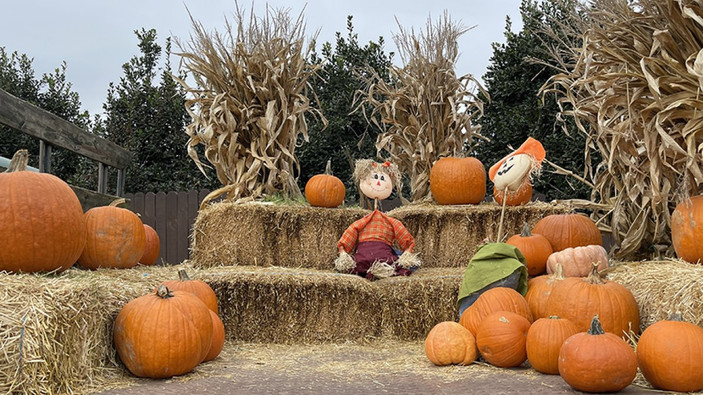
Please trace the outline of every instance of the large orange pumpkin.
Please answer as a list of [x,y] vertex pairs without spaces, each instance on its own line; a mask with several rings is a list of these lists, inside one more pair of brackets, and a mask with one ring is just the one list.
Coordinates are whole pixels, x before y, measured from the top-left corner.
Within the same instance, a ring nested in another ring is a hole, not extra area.
[[211,346],[213,326],[209,309],[195,296],[187,292],[175,291],[171,292],[167,287],[160,285],[155,293],[145,295],[132,300],[122,308],[116,319],[114,327],[114,343],[120,358],[130,372],[139,377],[158,378],[166,378],[187,373],[204,360]]
[[691,323],[682,321],[680,315],[675,315],[668,320],[658,321],[645,329],[639,339],[637,345],[637,360],[643,375],[655,388],[667,391],[692,392],[703,390],[703,328]]
[[124,202],[124,199],[118,199],[108,206],[96,207],[92,208],[85,213],[87,228],[87,243],[82,253],[78,259],[78,263],[81,267],[89,269],[106,268],[130,268],[136,266],[143,255],[146,247],[146,238],[143,223],[137,215],[128,209],[116,207]]
[[224,325],[218,314],[209,309],[212,320],[213,326],[213,331],[212,342],[210,347],[208,353],[203,361],[204,362],[210,361],[214,359],[219,355],[223,348],[225,340],[225,330]]
[[445,157],[440,159],[434,164],[430,170],[430,188],[433,196],[436,202],[443,205],[466,204],[478,204],[484,199],[486,192],[486,171],[484,165],[477,159],[472,157],[462,158]]
[[218,300],[216,295],[212,288],[208,284],[201,280],[195,279],[191,279],[188,275],[185,269],[179,269],[178,272],[179,280],[168,280],[161,283],[169,288],[169,289],[183,291],[193,294],[203,301],[213,312],[218,313]]
[[547,302],[555,285],[560,281],[564,279],[563,270],[561,265],[557,263],[555,273],[547,275],[543,275],[532,278],[528,282],[528,289],[525,298],[531,310],[534,319],[543,318],[548,317],[547,310]]
[[703,258],[703,226],[699,226],[703,223],[703,195],[698,195],[685,200],[677,205],[671,217],[671,232],[672,244],[676,253],[679,258],[692,263],[699,263]]
[[497,204],[503,205],[504,201],[504,196],[507,196],[507,200],[505,200],[505,206],[517,206],[522,205],[527,203],[531,200],[533,193],[533,188],[529,182],[524,182],[517,191],[507,191],[507,192],[499,190],[494,187],[493,191],[493,195],[495,200]]
[[426,338],[424,345],[426,356],[434,365],[443,366],[453,364],[468,365],[475,361],[478,355],[474,336],[465,328],[456,322],[450,321],[445,321],[437,324],[431,329]]
[[311,206],[320,207],[332,208],[340,206],[343,202],[345,197],[346,191],[345,187],[342,181],[331,173],[331,162],[328,160],[325,174],[317,174],[310,178],[306,184],[305,189],[305,195],[306,199]]
[[529,276],[536,276],[545,272],[546,264],[547,260],[553,251],[551,244],[544,236],[537,234],[531,234],[529,224],[525,222],[521,233],[512,236],[506,240],[506,243],[514,246],[518,248],[525,258]]
[[157,260],[159,256],[160,252],[160,239],[156,231],[150,226],[144,223],[145,234],[146,240],[145,249],[143,254],[139,261],[143,265],[153,265]]
[[531,310],[524,297],[514,289],[505,287],[496,287],[487,290],[479,296],[475,302],[464,311],[460,318],[460,324],[469,330],[475,336],[481,322],[485,317],[494,312],[501,311],[507,311],[516,313],[523,316],[530,322],[533,320]]
[[558,365],[559,373],[566,383],[578,391],[598,393],[619,391],[630,385],[636,376],[637,368],[637,361],[634,350],[620,337],[611,333],[604,332],[597,315],[592,318],[589,332],[580,332],[568,338],[563,344],[560,350]]
[[476,336],[476,343],[482,357],[489,363],[498,367],[515,367],[520,365],[527,359],[526,348],[526,339],[531,323],[523,316],[519,314],[507,311],[497,311],[486,316],[481,322],[478,328]]
[[563,250],[568,247],[574,247],[592,245],[602,245],[602,237],[599,230],[593,221],[589,218],[583,215],[577,214],[554,214],[545,217],[538,221],[533,228],[532,233],[541,234],[550,241],[554,252]]
[[532,367],[537,371],[546,374],[558,374],[558,362],[560,349],[566,339],[578,332],[576,326],[569,320],[554,316],[546,318],[540,318],[533,322],[528,332],[526,340],[526,349],[527,357]]
[[86,225],[81,205],[75,193],[64,181],[50,174],[27,171],[28,152],[20,149],[13,157],[6,173],[0,173],[0,238],[3,242],[3,246],[0,250],[0,270],[12,272],[35,272],[62,271],[72,266],[81,254],[86,244]]
[[592,271],[587,278],[575,277],[568,277],[558,283],[554,286],[547,302],[547,314],[569,319],[575,324],[580,331],[586,331],[591,323],[589,318],[598,315],[606,332],[613,333],[619,336],[626,336],[630,330],[637,334],[640,330],[640,321],[639,308],[633,295],[626,287],[613,281],[602,279],[597,270],[597,265],[593,265]]

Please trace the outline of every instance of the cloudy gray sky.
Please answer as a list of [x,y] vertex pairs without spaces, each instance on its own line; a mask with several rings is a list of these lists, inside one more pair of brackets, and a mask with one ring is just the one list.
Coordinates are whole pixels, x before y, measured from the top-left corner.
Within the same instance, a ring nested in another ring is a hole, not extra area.
[[[92,114],[101,113],[109,82],[118,82],[122,74],[121,66],[139,52],[134,30],[156,28],[159,43],[163,44],[165,37],[172,36],[186,41],[193,28],[187,11],[208,29],[224,30],[225,16],[231,20],[235,7],[235,0],[69,0],[57,1],[35,0],[0,0],[2,19],[0,26],[0,44],[6,51],[23,53],[34,59],[33,65],[37,76],[51,71],[65,61],[67,65],[67,78],[79,94],[84,108]],[[386,42],[385,52],[396,52],[392,36],[400,31],[395,19],[406,29],[423,30],[429,17],[434,21],[447,9],[454,20],[468,27],[476,26],[460,37],[459,46],[461,52],[456,71],[459,75],[472,74],[478,78],[484,75],[492,53],[491,42],[503,42],[506,16],[512,18],[512,31],[520,31],[522,26],[519,11],[520,0],[306,0],[269,0],[268,5],[275,8],[289,8],[293,17],[304,11],[308,37],[319,29],[318,42],[333,41],[335,32],[346,34],[346,17],[353,14],[355,30],[362,44],[383,36]],[[267,2],[255,0],[253,6],[256,15],[263,15]],[[238,2],[245,9],[252,8],[252,0]],[[397,64],[400,60],[397,55],[394,58]],[[177,64],[178,58],[172,60],[172,64]]]

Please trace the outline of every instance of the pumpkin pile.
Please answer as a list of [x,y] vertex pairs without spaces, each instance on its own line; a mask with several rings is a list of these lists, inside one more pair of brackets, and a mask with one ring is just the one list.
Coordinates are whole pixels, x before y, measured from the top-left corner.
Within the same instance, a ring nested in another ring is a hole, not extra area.
[[222,350],[225,336],[223,324],[217,313],[218,309],[217,297],[208,284],[200,280],[191,280],[182,268],[179,272],[179,280],[165,281],[156,288],[155,292],[133,299],[123,307],[117,317],[114,327],[114,344],[120,359],[131,373],[138,377],[160,379],[188,373],[201,363],[215,359]]

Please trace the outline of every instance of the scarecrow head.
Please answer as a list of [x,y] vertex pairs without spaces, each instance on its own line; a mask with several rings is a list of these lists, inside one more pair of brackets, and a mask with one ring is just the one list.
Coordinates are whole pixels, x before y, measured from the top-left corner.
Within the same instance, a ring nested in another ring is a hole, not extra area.
[[388,162],[378,163],[369,159],[357,160],[355,165],[354,178],[359,185],[359,189],[367,198],[382,200],[387,199],[391,194],[394,188],[400,188],[400,177],[397,165]]
[[489,178],[493,182],[496,189],[501,191],[506,189],[511,192],[515,192],[527,182],[528,182],[532,173],[539,170],[540,166],[546,155],[546,153],[541,143],[532,137],[529,137],[519,148],[508,155],[492,166],[489,170]]

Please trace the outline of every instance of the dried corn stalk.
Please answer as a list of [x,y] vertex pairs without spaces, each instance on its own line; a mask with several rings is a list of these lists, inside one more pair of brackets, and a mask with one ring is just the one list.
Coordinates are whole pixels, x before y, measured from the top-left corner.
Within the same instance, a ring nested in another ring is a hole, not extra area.
[[238,200],[255,198],[274,193],[294,198],[302,196],[295,179],[299,171],[299,164],[294,152],[299,134],[307,140],[306,113],[313,113],[326,121],[320,112],[312,106],[305,92],[309,88],[308,79],[317,67],[305,64],[311,46],[304,48],[304,23],[302,12],[295,21],[290,18],[287,11],[268,9],[264,18],[256,17],[252,11],[247,21],[241,9],[237,5],[236,18],[236,31],[227,19],[225,33],[206,31],[202,24],[192,19],[194,30],[186,44],[177,43],[181,49],[182,64],[195,81],[197,86],[191,88],[184,80],[180,81],[191,97],[185,102],[193,121],[185,128],[189,136],[188,153],[202,171],[203,165],[195,148],[203,144],[205,157],[214,166],[218,179],[225,186],[210,194],[203,203],[226,193],[228,199]]
[[477,80],[471,75],[457,77],[454,70],[458,54],[457,38],[468,30],[453,21],[446,11],[435,26],[428,20],[426,30],[416,35],[414,30],[407,31],[400,26],[400,33],[394,36],[404,67],[400,68],[392,66],[390,71],[392,83],[388,83],[377,77],[370,78],[361,92],[360,108],[372,108],[368,118],[383,131],[377,138],[376,147],[378,151],[386,150],[402,172],[410,177],[411,200],[416,201],[430,197],[429,172],[432,165],[437,159],[447,156],[463,156],[462,151],[473,144],[473,138],[479,135],[480,126],[471,122],[483,114],[483,102],[477,97],[476,89],[487,95]]
[[573,117],[582,132],[602,155],[603,162],[590,165],[595,175],[592,202],[583,204],[592,209],[601,229],[612,233],[616,243],[615,256],[620,259],[650,257],[672,253],[670,235],[670,214],[681,196],[697,193],[703,181],[702,155],[703,151],[703,102],[701,97],[703,82],[703,0],[654,0],[594,0],[586,11],[583,46],[576,49],[575,63],[570,71],[555,76],[542,90],[558,92],[563,115]]

